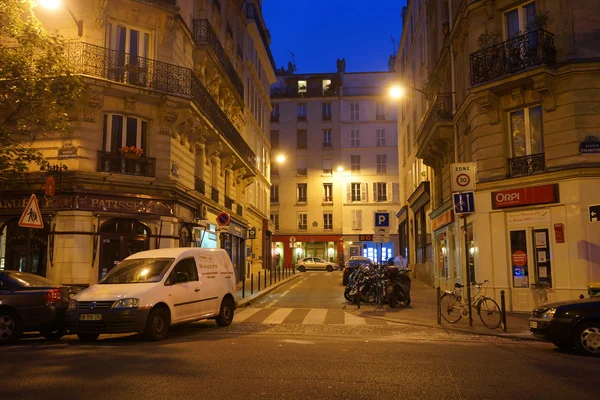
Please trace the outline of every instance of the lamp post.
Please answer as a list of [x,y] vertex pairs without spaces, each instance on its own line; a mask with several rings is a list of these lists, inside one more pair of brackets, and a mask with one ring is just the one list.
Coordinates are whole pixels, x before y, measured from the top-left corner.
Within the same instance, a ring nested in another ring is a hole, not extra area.
[[[62,0],[38,0],[40,5],[44,8],[50,10],[55,10],[59,8],[63,4]],[[77,26],[78,30],[78,35],[80,38],[83,34],[83,20],[77,19],[70,8],[65,4],[64,6],[67,10]]]

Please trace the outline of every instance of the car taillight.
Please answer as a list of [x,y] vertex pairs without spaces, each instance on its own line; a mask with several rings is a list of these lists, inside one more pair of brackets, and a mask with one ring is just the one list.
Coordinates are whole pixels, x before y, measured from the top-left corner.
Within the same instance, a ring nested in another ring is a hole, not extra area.
[[61,295],[60,288],[55,288],[51,289],[45,293],[45,302],[48,303],[61,303]]

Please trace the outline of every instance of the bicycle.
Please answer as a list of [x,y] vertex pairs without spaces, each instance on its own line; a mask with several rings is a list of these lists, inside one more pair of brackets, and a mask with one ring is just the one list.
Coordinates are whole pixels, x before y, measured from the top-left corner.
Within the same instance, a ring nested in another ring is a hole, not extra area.
[[448,323],[457,323],[462,317],[468,318],[469,307],[476,308],[478,314],[483,324],[490,329],[495,329],[500,326],[502,319],[502,314],[499,306],[493,299],[485,295],[485,288],[482,295],[482,286],[488,283],[488,279],[481,282],[474,282],[472,285],[477,287],[478,291],[474,295],[470,304],[463,298],[461,289],[465,286],[456,282],[454,291],[445,291],[440,300],[440,305],[441,315]]

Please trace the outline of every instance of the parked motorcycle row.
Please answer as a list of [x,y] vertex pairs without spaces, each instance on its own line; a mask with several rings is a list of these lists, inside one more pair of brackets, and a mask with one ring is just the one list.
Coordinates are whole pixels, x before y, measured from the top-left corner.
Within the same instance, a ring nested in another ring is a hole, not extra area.
[[399,267],[395,265],[386,265],[382,266],[372,265],[361,265],[354,269],[350,274],[344,294],[346,300],[352,304],[356,304],[357,292],[360,296],[361,303],[362,302],[381,307],[385,304],[392,308],[400,304],[409,305],[411,301],[410,294],[411,281],[408,274],[410,270],[397,268]]

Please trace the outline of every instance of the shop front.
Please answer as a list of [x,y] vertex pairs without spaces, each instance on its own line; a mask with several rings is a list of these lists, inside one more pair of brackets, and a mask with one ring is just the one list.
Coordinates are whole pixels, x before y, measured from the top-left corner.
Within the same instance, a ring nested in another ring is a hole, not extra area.
[[360,256],[369,258],[375,263],[379,263],[383,264],[390,258],[395,257],[398,253],[396,242],[398,241],[396,234],[389,235],[389,241],[381,242],[374,241],[374,234],[361,234],[359,235],[344,235],[344,246],[346,259],[352,256]]
[[408,213],[408,206],[404,205],[396,215],[398,219],[398,253],[406,259],[409,264],[411,261],[409,257],[409,236]]
[[413,268],[416,278],[428,284],[433,285],[435,278],[432,261],[433,255],[431,233],[428,215],[430,211],[430,183],[424,180],[411,195],[408,200],[408,205],[412,211],[413,217],[410,228],[413,238],[413,247],[408,259],[412,260],[409,265]]
[[220,239],[220,247],[226,251],[230,257],[233,265],[236,277],[236,281],[240,282],[245,274],[249,276],[251,272],[248,270],[252,267],[246,263],[246,250],[247,228],[237,222],[231,221],[228,226],[219,227]]
[[458,242],[455,233],[455,218],[454,211],[451,203],[433,211],[430,216],[433,235],[434,249],[434,258],[435,286],[440,287],[444,290],[451,290],[456,282],[461,282],[462,269],[460,267],[460,242]]
[[272,240],[274,244],[275,254],[275,264],[279,263],[282,266],[295,266],[298,259],[309,257],[317,257],[337,264],[341,266],[344,263],[343,240],[342,236],[330,235],[273,235]]

